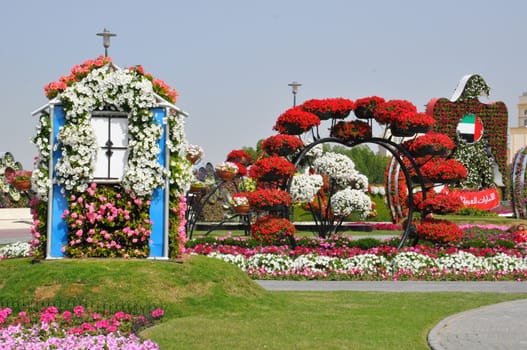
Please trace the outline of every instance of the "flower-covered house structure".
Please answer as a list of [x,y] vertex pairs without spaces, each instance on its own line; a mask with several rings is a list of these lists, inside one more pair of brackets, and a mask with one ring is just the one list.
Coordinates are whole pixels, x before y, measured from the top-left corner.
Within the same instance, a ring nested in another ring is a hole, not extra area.
[[186,140],[184,132],[184,118],[186,114],[175,105],[177,93],[161,80],[154,78],[139,66],[124,69],[114,65],[109,57],[100,57],[73,67],[70,74],[45,86],[45,92],[50,101],[32,114],[38,118],[37,130],[33,141],[39,151],[32,177],[33,202],[32,211],[34,219],[32,248],[35,258],[90,257],[134,257],[167,258],[177,256],[185,240],[185,192],[192,178],[191,162],[186,159]]

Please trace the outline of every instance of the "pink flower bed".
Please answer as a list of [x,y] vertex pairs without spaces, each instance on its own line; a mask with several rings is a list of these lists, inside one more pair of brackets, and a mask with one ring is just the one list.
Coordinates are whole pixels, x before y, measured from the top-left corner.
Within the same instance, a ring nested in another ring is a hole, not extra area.
[[72,310],[59,311],[56,307],[51,306],[36,312],[22,311],[14,314],[11,308],[0,308],[0,349],[119,349],[139,349],[144,350],[159,349],[158,345],[150,340],[142,340],[131,332],[134,325],[147,325],[162,318],[164,314],[163,309],[155,309],[148,317],[142,316],[133,316],[121,311],[113,314],[89,312],[82,306],[77,306]]

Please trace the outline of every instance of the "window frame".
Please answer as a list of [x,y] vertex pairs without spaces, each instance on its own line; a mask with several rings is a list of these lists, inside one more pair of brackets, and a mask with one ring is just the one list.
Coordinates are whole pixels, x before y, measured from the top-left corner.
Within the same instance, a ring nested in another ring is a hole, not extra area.
[[[128,158],[129,144],[128,129],[129,125],[128,121],[129,113],[120,111],[100,110],[102,111],[93,111],[91,114],[92,122],[92,126],[95,129],[93,122],[94,119],[98,120],[103,119],[107,119],[107,126],[105,140],[106,141],[100,140],[99,133],[95,130],[97,142],[97,153],[96,157],[99,157],[101,154],[106,156],[107,160],[106,168],[106,177],[96,176],[97,172],[97,161],[95,165],[93,181],[96,183],[120,183],[121,181],[122,173],[120,177],[111,177],[112,173],[112,168],[114,169],[118,161],[123,161],[124,164]],[[112,120],[116,120],[114,119],[125,120],[126,122],[126,130],[125,135],[117,135],[117,137],[122,136],[125,141],[125,146],[116,145],[111,141],[116,139],[116,135],[112,135]],[[125,156],[111,159],[114,154],[113,150],[124,151],[124,155]]]

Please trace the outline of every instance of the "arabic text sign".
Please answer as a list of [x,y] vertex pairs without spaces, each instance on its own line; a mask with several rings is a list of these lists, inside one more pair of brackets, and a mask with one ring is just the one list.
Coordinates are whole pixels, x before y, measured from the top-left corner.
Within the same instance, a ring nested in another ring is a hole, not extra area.
[[459,196],[463,203],[465,207],[472,207],[484,210],[489,210],[499,206],[500,203],[499,194],[496,188],[490,188],[485,190],[475,191],[461,191],[459,190],[451,191],[451,193]]

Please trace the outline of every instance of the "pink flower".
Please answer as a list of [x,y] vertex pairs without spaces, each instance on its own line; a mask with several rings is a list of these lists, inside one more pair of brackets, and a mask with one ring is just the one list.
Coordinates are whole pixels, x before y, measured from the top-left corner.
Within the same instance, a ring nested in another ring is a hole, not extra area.
[[84,306],[75,306],[73,310],[74,314],[78,317],[82,316],[85,312],[84,308],[82,307]]

